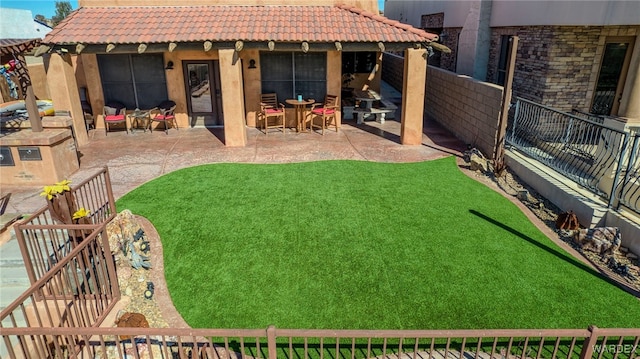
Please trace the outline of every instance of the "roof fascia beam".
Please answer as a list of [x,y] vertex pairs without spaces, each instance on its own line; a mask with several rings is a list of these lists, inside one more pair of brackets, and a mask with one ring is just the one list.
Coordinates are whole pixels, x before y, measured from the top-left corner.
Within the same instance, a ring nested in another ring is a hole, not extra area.
[[[378,42],[341,42],[342,47],[341,51],[354,52],[366,51],[377,52],[381,50]],[[384,47],[385,51],[403,51],[409,48],[417,48],[424,47],[426,44],[412,43],[384,43]],[[302,51],[302,42],[276,42],[273,51]],[[337,51],[334,42],[320,43],[309,42],[309,52],[316,52]],[[134,44],[118,44],[109,54],[138,53],[140,44],[136,43]],[[268,41],[262,42],[243,42],[242,50],[257,50],[270,51]],[[160,53],[167,52],[169,48],[169,43],[148,43],[144,53]],[[100,54],[106,53],[106,44],[83,44],[86,46],[82,50],[83,54],[91,53]],[[187,43],[177,43],[176,51],[192,50],[203,51],[203,42],[191,42]],[[236,49],[236,42],[212,42],[212,50],[223,49]],[[71,53],[76,53],[76,43],[60,45],[61,44],[52,45],[51,51],[64,49]]]

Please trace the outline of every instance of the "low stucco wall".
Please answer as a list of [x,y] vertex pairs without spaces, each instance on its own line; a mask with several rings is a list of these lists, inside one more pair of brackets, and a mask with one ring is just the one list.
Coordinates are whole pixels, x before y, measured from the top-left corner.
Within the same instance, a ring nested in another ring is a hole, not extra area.
[[[0,138],[0,146],[7,148],[11,153],[14,164],[10,166],[3,166],[0,181],[0,185],[49,185],[67,178],[79,169],[79,165],[75,141],[72,136],[72,131],[68,128],[53,128],[38,132],[32,132],[30,128],[12,132]],[[36,153],[36,157],[31,157],[27,159],[21,159],[20,150]]]

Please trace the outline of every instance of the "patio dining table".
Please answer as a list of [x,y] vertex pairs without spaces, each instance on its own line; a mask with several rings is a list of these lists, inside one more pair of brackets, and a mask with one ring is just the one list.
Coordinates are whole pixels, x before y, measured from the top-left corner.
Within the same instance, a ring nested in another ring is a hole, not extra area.
[[300,100],[296,99],[286,99],[285,101],[286,103],[294,106],[296,119],[297,129],[298,132],[306,132],[305,113],[307,105],[312,104],[316,101],[313,99],[304,99]]
[[[154,108],[147,110],[141,110],[136,108],[132,113],[127,114],[130,120],[131,130],[133,133],[134,128],[139,128],[139,122],[142,122],[142,127],[145,133],[148,128],[149,128],[150,124],[151,115],[151,111],[158,109]],[[135,122],[135,127],[134,125]]]

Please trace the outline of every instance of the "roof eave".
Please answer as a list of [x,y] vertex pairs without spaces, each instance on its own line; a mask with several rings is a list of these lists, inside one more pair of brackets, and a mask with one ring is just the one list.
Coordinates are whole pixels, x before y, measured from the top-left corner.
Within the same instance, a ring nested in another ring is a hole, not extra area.
[[[403,51],[409,48],[423,48],[430,46],[433,42],[354,42],[338,41],[336,42],[308,42],[310,52],[325,51],[346,51],[353,52],[376,51]],[[42,43],[49,47],[51,51],[61,51],[71,53],[140,53],[140,43],[115,43],[107,50],[109,43],[91,44],[85,44],[81,42],[51,43]],[[144,53],[160,53],[173,51],[196,50],[206,51],[204,41],[195,42],[169,42],[145,44]],[[269,48],[269,41],[243,41],[243,50],[276,51],[302,51],[302,45],[304,41],[288,42],[274,42],[273,50]],[[218,42],[210,41],[210,50],[225,49],[234,49],[237,41],[224,41]],[[176,45],[169,48],[172,43]]]

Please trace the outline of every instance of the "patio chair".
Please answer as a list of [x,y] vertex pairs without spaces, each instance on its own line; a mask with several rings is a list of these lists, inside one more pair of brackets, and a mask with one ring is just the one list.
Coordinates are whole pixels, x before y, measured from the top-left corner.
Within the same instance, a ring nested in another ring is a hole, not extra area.
[[169,125],[172,125],[177,131],[178,129],[177,120],[176,122],[175,115],[176,103],[173,101],[165,101],[157,106],[158,113],[151,117],[150,131],[153,132],[153,122],[164,123],[164,129],[166,134],[168,134]]
[[108,104],[103,107],[103,112],[105,127],[105,131],[107,135],[110,130],[112,125],[117,124],[124,123],[124,128],[128,135],[128,130],[126,122],[126,107],[120,103],[114,102]]
[[337,121],[336,113],[337,113],[339,106],[339,97],[334,95],[326,95],[325,99],[323,103],[316,103],[312,105],[310,113],[311,118],[310,123],[312,132],[316,128],[320,128],[323,136],[326,128],[330,126],[332,121],[337,133],[339,127]]
[[[281,128],[283,134],[286,133],[285,126],[285,109],[283,104],[278,102],[276,93],[261,94],[260,111],[259,116],[262,121],[265,134],[267,136],[269,128]],[[275,121],[270,122],[270,119],[275,119]]]
[[83,115],[85,120],[85,125],[88,132],[91,129],[95,129],[95,121],[91,107],[91,105],[86,101],[81,101],[81,107],[83,111]]

